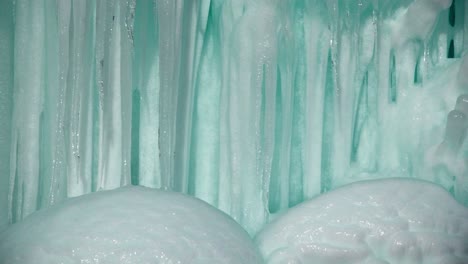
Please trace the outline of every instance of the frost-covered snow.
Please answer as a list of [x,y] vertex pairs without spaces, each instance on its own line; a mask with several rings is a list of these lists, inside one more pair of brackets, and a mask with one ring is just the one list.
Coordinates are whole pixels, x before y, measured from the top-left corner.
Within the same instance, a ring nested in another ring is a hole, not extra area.
[[126,187],[115,190],[99,192],[71,199],[55,207],[34,213],[23,221],[12,226],[0,235],[0,264],[104,263],[235,263],[260,263],[258,254],[248,234],[236,223],[226,215],[201,201],[181,194],[150,189],[142,187]]
[[325,194],[291,209],[271,223],[257,236],[256,241],[268,263],[323,263],[327,264],[366,263],[420,263],[461,264],[468,263],[468,209],[459,204],[443,189],[431,183],[407,179],[390,179],[355,183]]
[[0,233],[0,264],[103,263],[262,263],[260,252],[267,263],[307,263],[340,264],[363,263],[388,264],[423,263],[468,264],[468,209],[457,203],[443,188],[428,182],[400,178],[359,182],[335,190],[292,208],[269,224],[256,236],[256,246],[246,232],[231,218],[202,201],[182,194],[151,189],[143,187],[125,187],[110,191],[103,191],[73,198],[48,209],[39,211]]

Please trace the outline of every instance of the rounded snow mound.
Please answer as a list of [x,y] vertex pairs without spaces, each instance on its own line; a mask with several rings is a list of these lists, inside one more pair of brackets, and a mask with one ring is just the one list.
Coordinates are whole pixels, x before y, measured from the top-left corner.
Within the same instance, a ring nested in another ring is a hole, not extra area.
[[99,263],[230,263],[260,263],[261,259],[250,237],[234,220],[201,200],[181,194],[134,186],[108,191],[98,192],[70,199],[58,205],[31,215],[23,221],[13,225],[0,235],[0,263],[4,264]]
[[407,263],[442,264],[468,263],[468,209],[457,203],[445,190],[431,183],[407,179],[388,179],[354,183],[327,193],[291,209],[268,225],[257,237],[256,241],[267,263],[319,263],[334,264],[361,263],[374,264],[389,263],[402,264]]

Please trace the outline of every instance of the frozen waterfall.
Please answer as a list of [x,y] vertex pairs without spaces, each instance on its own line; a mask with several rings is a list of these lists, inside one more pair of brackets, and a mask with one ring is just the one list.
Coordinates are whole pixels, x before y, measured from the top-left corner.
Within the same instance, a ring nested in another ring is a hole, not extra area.
[[70,197],[131,184],[183,192],[197,197],[229,214],[252,235],[279,212],[342,185],[368,179],[399,177],[423,179],[441,185],[463,204],[468,204],[468,55],[468,2],[463,0],[359,0],[353,1],[331,0],[75,0],[2,0],[0,6],[0,227],[19,221],[35,211]]

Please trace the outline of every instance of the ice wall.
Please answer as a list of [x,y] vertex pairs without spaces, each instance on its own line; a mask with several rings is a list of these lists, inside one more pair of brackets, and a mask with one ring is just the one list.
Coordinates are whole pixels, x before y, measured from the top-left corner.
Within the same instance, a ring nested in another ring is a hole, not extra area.
[[447,189],[461,202],[468,203],[468,142],[466,138],[466,104],[460,95],[468,93],[468,59],[465,55],[468,48],[468,4],[462,0],[341,1],[337,0],[181,0],[167,1],[105,0],[70,1],[5,0],[0,2],[0,214],[0,225],[20,220],[32,212],[68,197],[129,184],[158,187],[192,194],[229,213],[251,233],[255,233],[273,214],[346,183],[372,178],[399,177],[420,178],[435,182]]

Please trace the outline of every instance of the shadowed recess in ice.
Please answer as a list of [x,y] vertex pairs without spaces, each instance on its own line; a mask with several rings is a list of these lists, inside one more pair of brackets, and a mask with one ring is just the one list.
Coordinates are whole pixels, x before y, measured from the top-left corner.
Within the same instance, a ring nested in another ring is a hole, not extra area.
[[375,180],[356,183],[342,187],[290,209],[265,227],[255,239],[267,263],[315,263],[338,264],[391,264],[418,263],[431,264],[442,263],[459,264],[468,263],[468,209],[457,202],[441,187],[428,182],[408,179],[391,179],[387,180]]
[[423,179],[440,185],[462,203],[468,204],[468,143],[466,139],[468,79],[468,5],[466,0],[167,0],[140,1],[131,0],[2,0],[0,6],[0,228],[20,220],[37,210],[71,197],[130,184],[160,188],[193,195],[229,214],[253,235],[275,214],[306,200],[348,183],[368,179],[402,177]]
[[195,198],[172,192],[167,192],[141,187],[124,187],[116,190],[99,192],[68,200],[48,209],[36,212],[23,221],[12,226],[0,235],[0,264],[97,263],[204,263],[240,263],[249,264],[262,263],[255,246],[247,233],[230,217],[202,201]]

